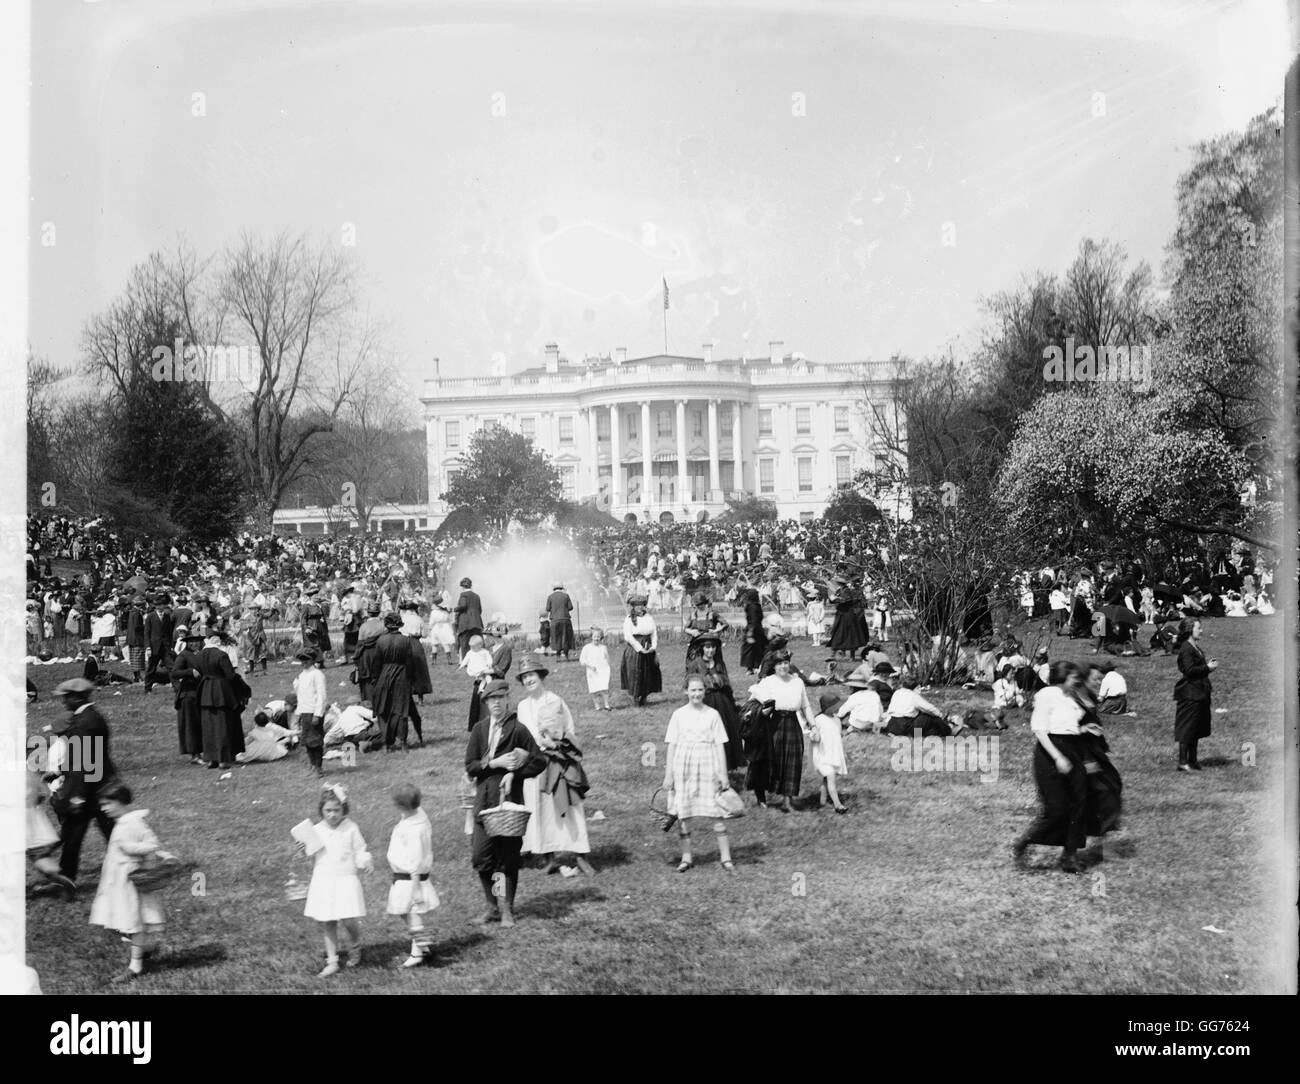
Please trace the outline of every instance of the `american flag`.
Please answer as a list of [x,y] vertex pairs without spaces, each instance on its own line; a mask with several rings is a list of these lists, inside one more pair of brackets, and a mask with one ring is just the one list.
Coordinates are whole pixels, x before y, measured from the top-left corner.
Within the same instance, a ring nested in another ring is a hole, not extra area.
[[666,282],[666,276],[663,279],[663,306],[665,310],[669,310],[669,289]]

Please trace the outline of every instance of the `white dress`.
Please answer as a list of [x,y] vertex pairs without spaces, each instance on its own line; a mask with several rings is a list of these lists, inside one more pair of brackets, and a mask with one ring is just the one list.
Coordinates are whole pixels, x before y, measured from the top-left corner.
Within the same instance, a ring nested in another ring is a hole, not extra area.
[[611,669],[608,649],[605,644],[589,643],[583,647],[578,660],[585,669],[589,693],[605,692],[609,690]]
[[820,738],[819,742],[811,743],[811,753],[814,766],[822,776],[848,776],[848,767],[841,734],[841,725],[838,718],[819,713],[815,718]]
[[[524,779],[524,804],[532,812],[523,841],[522,853],[553,854],[562,853],[589,854],[590,848],[584,810],[581,801],[570,804],[562,817],[552,795],[541,792],[539,777]],[[577,738],[571,713],[563,699],[547,689],[538,697],[527,696],[516,707],[516,716],[528,729],[539,746],[545,746],[565,736]]]
[[438,907],[440,902],[428,877],[432,867],[432,828],[427,813],[422,809],[418,808],[400,820],[394,828],[387,853],[387,862],[392,873],[423,874],[424,878],[419,880],[412,878],[394,880],[389,892],[386,912],[393,915],[424,914]]
[[107,846],[99,883],[91,908],[89,922],[124,934],[140,933],[145,925],[160,926],[165,921],[159,893],[155,892],[139,892],[129,879],[129,873],[138,868],[144,858],[159,849],[159,841],[146,821],[149,810],[133,809],[122,814],[115,822]]
[[680,818],[697,817],[723,818],[726,814],[716,801],[718,779],[726,776],[724,746],[728,740],[723,722],[717,711],[705,705],[698,709],[688,704],[675,710],[670,718],[665,740],[673,748],[672,775],[674,785],[668,806],[669,811]]
[[316,855],[304,911],[305,916],[318,921],[329,921],[363,917],[366,912],[363,889],[357,871],[370,868],[372,860],[359,829],[353,821],[345,817],[334,830],[323,820],[313,826],[324,846]]

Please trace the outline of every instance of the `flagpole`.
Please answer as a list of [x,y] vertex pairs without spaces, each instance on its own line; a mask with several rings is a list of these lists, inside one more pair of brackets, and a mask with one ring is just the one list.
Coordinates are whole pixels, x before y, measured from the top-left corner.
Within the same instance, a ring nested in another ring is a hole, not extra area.
[[669,294],[666,282],[666,277],[663,278],[664,294],[664,314],[663,318],[664,334],[664,353],[666,357],[668,351],[667,328],[667,313],[669,306]]

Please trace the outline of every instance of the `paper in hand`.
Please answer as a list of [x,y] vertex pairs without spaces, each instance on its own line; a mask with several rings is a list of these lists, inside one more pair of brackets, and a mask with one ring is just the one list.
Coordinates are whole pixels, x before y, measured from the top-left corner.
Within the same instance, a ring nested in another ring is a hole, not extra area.
[[304,845],[308,855],[312,855],[323,848],[323,843],[320,839],[310,819],[305,819],[291,829],[291,835],[294,840]]

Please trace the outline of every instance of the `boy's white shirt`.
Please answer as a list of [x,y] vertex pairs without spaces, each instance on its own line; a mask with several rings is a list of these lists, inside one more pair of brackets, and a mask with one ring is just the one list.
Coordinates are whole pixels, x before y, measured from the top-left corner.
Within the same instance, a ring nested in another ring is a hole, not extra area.
[[1113,696],[1122,696],[1127,694],[1127,687],[1125,679],[1116,671],[1110,671],[1104,675],[1097,696],[1102,699]]

